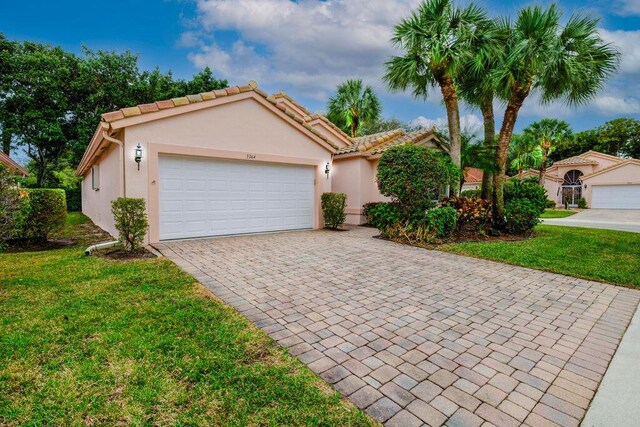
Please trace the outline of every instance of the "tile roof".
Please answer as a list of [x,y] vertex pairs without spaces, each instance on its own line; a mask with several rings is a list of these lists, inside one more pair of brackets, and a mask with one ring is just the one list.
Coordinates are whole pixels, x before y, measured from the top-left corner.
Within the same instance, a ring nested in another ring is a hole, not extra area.
[[620,158],[621,161],[607,167],[588,174],[583,175],[580,179],[584,180],[603,173],[606,173],[614,169],[630,164],[640,166],[640,160],[633,158],[624,159]]
[[403,129],[397,129],[393,130],[354,138],[351,137],[352,145],[343,148],[338,150],[337,154],[343,154],[357,152],[364,152],[372,149],[375,147],[387,142],[404,134]]
[[385,142],[377,146],[371,151],[371,155],[381,154],[388,149],[395,146],[403,145],[409,143],[416,143],[429,136],[435,135],[433,129],[429,128],[430,129],[423,129],[407,133],[404,134],[398,137]]
[[285,97],[295,105],[300,107],[304,112],[309,112],[283,93],[270,95],[258,88],[256,81],[250,81],[247,85],[232,86],[227,88],[165,100],[157,101],[153,103],[139,105],[120,109],[115,111],[102,114],[102,121],[108,123],[123,119],[142,115],[187,105],[252,91],[261,96],[312,133],[335,149],[339,147],[310,125],[305,118],[301,117],[282,103],[277,101],[280,98]]
[[469,167],[471,168],[465,168],[464,171],[464,179],[465,183],[480,182],[483,180],[483,170],[481,169],[475,168]]
[[4,152],[0,151],[0,163],[4,165],[10,169],[18,173],[24,177],[29,176],[29,173],[20,165],[12,159]]
[[596,161],[592,160],[586,159],[580,156],[575,156],[565,159],[561,160],[554,163],[554,165],[567,165],[582,164],[589,165],[598,164]]

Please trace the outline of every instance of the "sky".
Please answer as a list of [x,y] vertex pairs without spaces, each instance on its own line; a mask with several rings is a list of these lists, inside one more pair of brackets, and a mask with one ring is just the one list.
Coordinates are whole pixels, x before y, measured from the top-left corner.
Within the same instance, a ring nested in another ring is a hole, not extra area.
[[[255,79],[261,88],[269,92],[284,91],[312,111],[322,112],[338,84],[350,78],[362,78],[366,84],[372,85],[382,101],[383,115],[422,125],[445,124],[446,113],[437,90],[427,100],[415,99],[408,93],[390,93],[381,80],[385,61],[395,53],[390,41],[393,26],[414,8],[419,0],[171,0],[50,1],[36,0],[28,1],[0,0],[0,30],[8,39],[37,41],[61,46],[68,51],[80,53],[83,45],[95,50],[129,50],[138,55],[141,69],[151,69],[158,65],[162,71],[173,70],[175,77],[188,78],[208,65],[217,77],[228,79],[231,84],[242,84]],[[541,118],[552,117],[568,121],[575,132],[596,127],[609,120],[622,116],[640,119],[640,0],[559,0],[565,20],[573,13],[587,13],[601,17],[599,31],[605,40],[615,45],[623,55],[617,74],[608,81],[604,89],[588,104],[575,108],[559,104],[540,105],[534,94],[527,99],[517,122],[516,131]],[[476,0],[492,16],[515,16],[520,7],[537,3],[529,1]],[[461,111],[463,126],[476,130],[481,124],[479,112],[463,106]],[[498,126],[505,107],[496,104]]]

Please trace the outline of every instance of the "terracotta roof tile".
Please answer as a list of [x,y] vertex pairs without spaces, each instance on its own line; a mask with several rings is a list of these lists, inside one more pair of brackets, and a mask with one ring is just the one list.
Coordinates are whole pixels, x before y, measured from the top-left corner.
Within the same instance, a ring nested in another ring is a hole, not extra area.
[[216,97],[223,97],[228,95],[226,90],[224,89],[218,89],[220,90],[215,90],[213,91]]
[[193,95],[188,95],[186,96],[190,103],[201,102],[203,101],[203,98],[201,94],[197,94]]
[[374,147],[399,137],[405,133],[400,129],[396,129],[394,130],[388,131],[361,137],[351,138],[352,145],[343,148],[338,151],[337,154],[344,154],[358,152],[362,152],[370,150]]
[[584,164],[598,164],[596,161],[592,160],[586,159],[580,156],[574,156],[566,159],[561,160],[554,163],[554,165],[563,165]]
[[228,95],[231,95],[240,93],[240,91],[238,87],[237,86],[233,86],[225,89]]
[[474,168],[466,168],[464,171],[464,180],[466,183],[477,182],[481,182],[483,178],[483,171],[482,169]]
[[176,108],[178,106],[188,105],[190,102],[188,97],[186,96],[182,97],[174,98],[171,100]]
[[[158,101],[154,103],[158,106],[158,108],[161,110],[169,108],[173,108],[175,106],[172,100],[161,100],[163,101]],[[106,120],[103,114],[103,120],[108,121],[112,121],[110,120]]]
[[137,106],[140,110],[142,114],[159,111],[159,106],[155,103],[152,103],[148,104],[142,104]]
[[116,111],[110,112],[102,114],[102,120],[108,122],[122,119],[125,117],[122,111],[118,110]]
[[11,158],[5,153],[1,151],[0,152],[0,164],[4,165],[10,169],[22,175],[23,176],[28,176],[29,174],[25,169]]
[[402,145],[409,143],[416,143],[425,138],[431,135],[435,135],[433,129],[422,129],[404,134],[392,139],[387,141],[383,144],[377,146],[370,152],[372,156],[373,155],[380,154],[392,147]]
[[208,100],[215,99],[216,97],[215,93],[213,92],[204,92],[200,94],[203,100]]

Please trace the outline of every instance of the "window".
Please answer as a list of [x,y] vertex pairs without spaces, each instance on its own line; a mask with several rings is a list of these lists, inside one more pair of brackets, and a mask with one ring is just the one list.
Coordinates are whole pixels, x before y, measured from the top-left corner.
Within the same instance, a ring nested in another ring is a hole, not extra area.
[[99,191],[99,165],[96,165],[92,167],[91,171],[92,189],[97,191],[98,189]]

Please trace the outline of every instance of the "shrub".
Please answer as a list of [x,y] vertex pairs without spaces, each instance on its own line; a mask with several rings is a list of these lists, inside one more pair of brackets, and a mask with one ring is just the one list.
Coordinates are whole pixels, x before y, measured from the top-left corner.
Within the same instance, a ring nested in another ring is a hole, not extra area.
[[460,196],[467,197],[471,197],[480,198],[481,196],[481,191],[480,189],[477,189],[473,190],[465,190],[460,193]]
[[588,208],[586,199],[583,197],[581,197],[578,201],[578,208],[581,209],[586,209]]
[[427,210],[435,205],[435,201],[460,171],[447,160],[434,151],[422,146],[408,144],[390,148],[384,152],[379,162],[377,176],[379,190],[384,195],[391,198],[400,210],[404,220],[422,217]]
[[490,201],[475,197],[467,197],[462,196],[458,197],[447,198],[442,201],[442,206],[450,206],[456,211],[457,217],[457,228],[461,229],[468,225],[475,230],[479,230],[487,224],[491,218],[491,205]]
[[525,199],[529,200],[538,211],[538,215],[542,214],[546,208],[548,199],[546,189],[538,184],[537,178],[529,178],[524,180],[514,179],[506,180],[504,187],[504,194],[505,206],[507,201]]
[[438,238],[446,238],[451,236],[456,227],[457,217],[457,211],[452,207],[448,206],[430,210],[426,213],[426,223],[430,230],[432,230]]
[[23,217],[23,221],[16,225],[15,238],[38,241],[46,241],[50,234],[62,228],[65,224],[67,211],[66,204],[66,198],[64,190],[58,189],[27,189],[21,190],[21,194],[23,202],[20,208],[22,212],[18,215]]
[[556,202],[551,200],[547,200],[546,207],[547,208],[552,209],[556,207]]
[[372,203],[365,207],[365,214],[367,217],[369,224],[383,231],[391,225],[400,221],[402,217],[400,209],[396,204],[384,202],[379,202],[377,203]]
[[321,195],[321,207],[322,207],[325,224],[334,229],[336,229],[343,224],[346,218],[345,208],[346,208],[346,193],[338,193],[328,192]]
[[81,195],[81,188],[77,187],[78,188],[71,188],[65,189],[67,208],[68,212],[78,212],[82,210]]
[[115,226],[119,233],[119,239],[127,251],[137,251],[141,248],[147,229],[147,218],[144,198],[121,198],[112,201],[112,211],[115,221]]
[[536,225],[540,223],[539,216],[539,208],[534,203],[527,199],[513,199],[505,204],[506,230],[512,234],[521,234],[530,233]]

